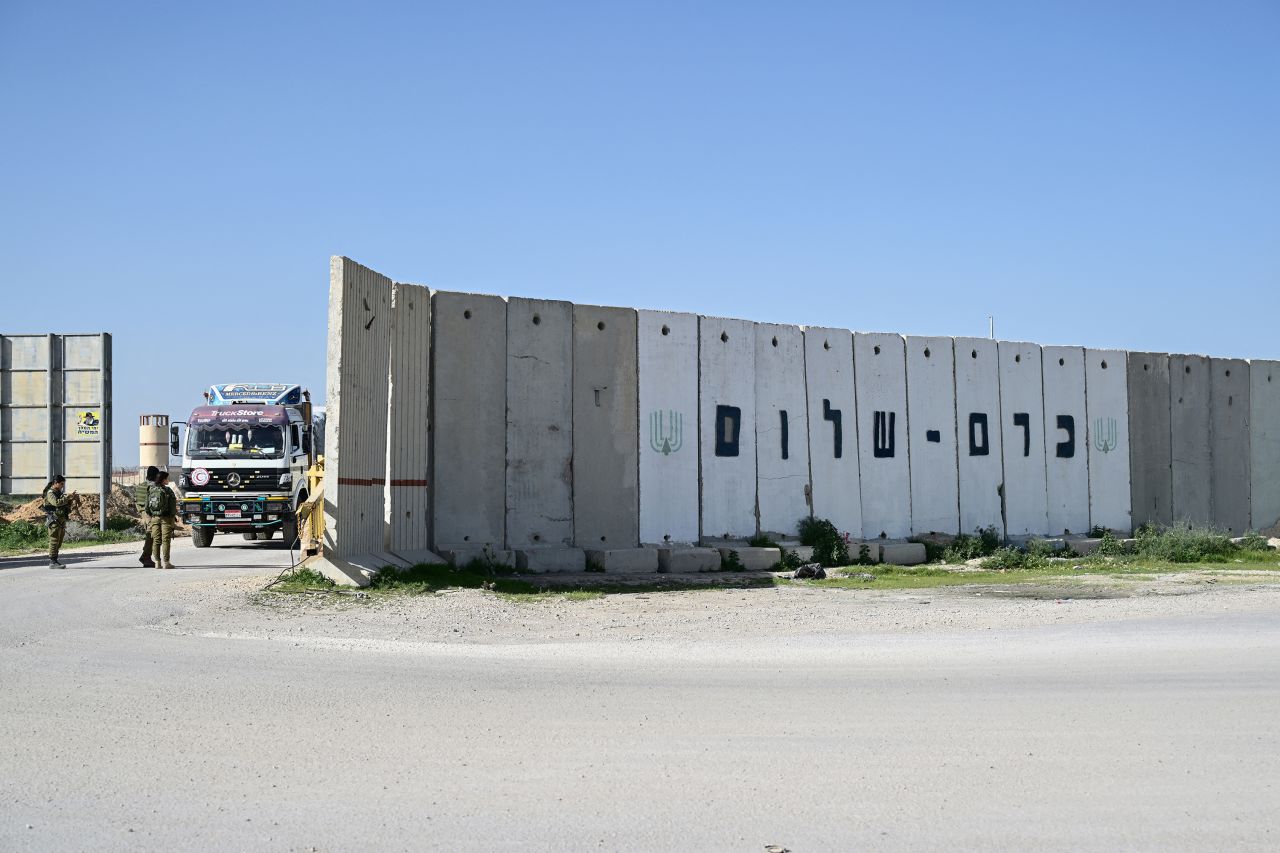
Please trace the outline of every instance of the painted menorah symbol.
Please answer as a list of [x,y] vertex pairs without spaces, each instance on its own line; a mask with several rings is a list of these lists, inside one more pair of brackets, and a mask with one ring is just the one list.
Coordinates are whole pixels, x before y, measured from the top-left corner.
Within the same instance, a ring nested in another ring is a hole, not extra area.
[[1117,447],[1117,423],[1115,418],[1098,418],[1094,422],[1093,444],[1101,453],[1109,453]]
[[665,411],[657,410],[650,413],[649,420],[650,444],[653,450],[666,456],[679,451],[683,445],[682,414],[673,410]]

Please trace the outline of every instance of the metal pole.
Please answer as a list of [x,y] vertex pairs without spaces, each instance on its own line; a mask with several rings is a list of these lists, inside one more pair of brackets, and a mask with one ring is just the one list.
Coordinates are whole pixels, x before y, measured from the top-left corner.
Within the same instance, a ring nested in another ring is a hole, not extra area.
[[988,315],[989,325],[989,335],[990,339],[994,339],[994,322],[993,315]]
[[100,457],[100,488],[99,527],[102,532],[106,532],[106,504],[111,485],[110,452],[111,425],[110,404],[111,391],[110,380],[110,336],[106,333],[100,333],[101,375],[101,403],[99,433]]

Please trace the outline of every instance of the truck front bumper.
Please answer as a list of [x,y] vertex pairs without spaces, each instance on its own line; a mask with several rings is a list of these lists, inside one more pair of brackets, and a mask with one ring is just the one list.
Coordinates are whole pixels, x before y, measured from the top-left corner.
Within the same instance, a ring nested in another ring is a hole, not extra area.
[[188,525],[196,527],[213,527],[223,530],[236,530],[245,531],[279,526],[294,514],[290,499],[284,496],[261,496],[237,495],[233,497],[205,497],[183,498],[181,509],[182,516]]

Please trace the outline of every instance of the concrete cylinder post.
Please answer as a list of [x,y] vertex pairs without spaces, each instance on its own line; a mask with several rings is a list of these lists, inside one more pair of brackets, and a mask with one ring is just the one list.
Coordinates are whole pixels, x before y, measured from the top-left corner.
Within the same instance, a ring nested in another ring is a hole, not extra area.
[[167,468],[168,462],[169,426],[170,416],[161,414],[140,415],[139,440],[139,471],[144,475],[148,467],[153,465],[161,469]]

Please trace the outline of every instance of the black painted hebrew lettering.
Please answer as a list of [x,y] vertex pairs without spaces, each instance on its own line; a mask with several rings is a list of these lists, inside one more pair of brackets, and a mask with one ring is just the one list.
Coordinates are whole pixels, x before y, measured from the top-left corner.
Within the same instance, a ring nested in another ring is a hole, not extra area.
[[940,430],[927,430],[926,435],[926,441],[933,443],[940,443],[941,439]]
[[715,436],[715,456],[720,457],[737,457],[739,453],[741,421],[741,408],[733,406],[718,405],[716,409]]
[[786,410],[780,410],[781,449],[781,458],[786,461],[789,457],[789,425],[788,414]]
[[1030,417],[1029,413],[1014,413],[1013,418],[1013,422],[1015,426],[1023,428],[1024,432],[1024,457],[1030,456]]
[[[970,413],[969,418],[969,456],[985,456],[990,454],[988,428],[988,419],[986,413]],[[981,427],[981,444],[977,439],[977,427]]]
[[824,420],[831,421],[833,425],[833,438],[834,458],[842,458],[842,414],[841,410],[831,408],[829,399],[823,399],[823,416]]
[[895,429],[896,413],[892,412],[874,411],[873,430],[874,439],[873,452],[875,458],[890,458],[895,456]]
[[1076,441],[1074,416],[1069,415],[1057,415],[1056,420],[1058,429],[1067,433],[1067,439],[1056,444],[1056,457],[1061,458],[1073,458],[1075,454]]

